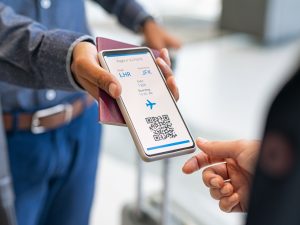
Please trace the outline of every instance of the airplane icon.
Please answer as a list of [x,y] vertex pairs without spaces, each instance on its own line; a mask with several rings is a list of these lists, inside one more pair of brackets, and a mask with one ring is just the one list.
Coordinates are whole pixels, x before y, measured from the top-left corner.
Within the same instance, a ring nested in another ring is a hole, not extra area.
[[146,106],[151,108],[149,109],[152,110],[154,105],[156,105],[156,103],[152,102],[149,100],[147,100]]

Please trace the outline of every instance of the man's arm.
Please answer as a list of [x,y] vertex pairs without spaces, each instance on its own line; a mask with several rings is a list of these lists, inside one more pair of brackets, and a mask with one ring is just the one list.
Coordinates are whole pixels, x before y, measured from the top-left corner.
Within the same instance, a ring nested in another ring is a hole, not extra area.
[[151,15],[144,10],[143,7],[134,0],[92,0],[94,1],[101,5],[106,11],[117,16],[119,22],[126,27],[136,32],[139,32],[141,27],[139,26],[146,20],[152,18]]
[[145,40],[146,44],[152,48],[158,49],[167,48],[172,48],[177,49],[181,47],[181,42],[175,37],[169,34],[164,28],[160,26],[148,12],[144,10],[140,4],[134,0],[93,0],[98,3],[108,12],[117,16],[118,19],[121,24],[135,32],[139,32],[144,35]]
[[0,79],[3,81],[33,88],[54,88],[68,90],[74,90],[76,85],[70,73],[70,66],[73,49],[79,41],[92,41],[91,37],[65,30],[48,30],[40,24],[26,17],[18,15],[9,7],[1,3],[0,4]]

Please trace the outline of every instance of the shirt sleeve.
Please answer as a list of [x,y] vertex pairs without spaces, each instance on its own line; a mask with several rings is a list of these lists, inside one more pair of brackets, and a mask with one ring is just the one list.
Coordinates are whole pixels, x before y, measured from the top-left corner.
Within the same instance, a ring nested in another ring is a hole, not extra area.
[[78,33],[60,29],[52,30],[48,30],[40,24],[26,17],[18,15],[9,7],[1,3],[0,4],[0,77],[1,81],[7,82],[31,88],[52,88],[64,90],[73,90],[78,87],[73,79],[69,69],[71,61],[72,51],[77,41],[93,41],[91,37]]
[[117,16],[118,19],[121,24],[135,32],[139,32],[141,24],[146,20],[153,17],[145,10],[143,8],[139,3],[134,0],[93,0],[102,6],[106,11]]

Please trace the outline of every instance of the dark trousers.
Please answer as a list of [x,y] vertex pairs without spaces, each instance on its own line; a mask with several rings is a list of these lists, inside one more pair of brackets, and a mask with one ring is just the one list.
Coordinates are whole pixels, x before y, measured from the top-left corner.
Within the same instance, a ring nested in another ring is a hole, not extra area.
[[98,159],[101,128],[97,121],[97,107],[94,105],[88,108],[77,118],[67,125],[52,131],[37,135],[35,135],[30,132],[10,132],[7,134],[11,167],[13,178],[16,197],[16,208],[19,225],[88,225],[90,209],[92,204],[97,165]]

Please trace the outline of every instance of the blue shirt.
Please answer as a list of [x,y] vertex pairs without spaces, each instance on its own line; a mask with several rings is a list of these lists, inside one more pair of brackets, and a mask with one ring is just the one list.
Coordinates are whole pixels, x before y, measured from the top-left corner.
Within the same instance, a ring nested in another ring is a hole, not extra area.
[[[0,40],[3,44],[0,43],[0,76],[8,77],[7,73],[13,73],[15,78],[20,80],[23,79],[24,70],[29,77],[31,73],[41,72],[41,79],[43,79],[51,73],[54,79],[42,80],[36,80],[36,83],[29,85],[35,88],[57,86],[68,91],[45,89],[30,89],[6,83],[7,82],[0,82],[0,94],[4,112],[21,111],[35,111],[39,109],[50,107],[60,103],[70,101],[83,95],[84,94],[74,90],[70,84],[70,81],[65,77],[67,73],[67,59],[70,48],[74,42],[79,40],[85,34],[89,34],[86,18],[83,0],[4,0],[0,2]],[[120,23],[126,27],[134,31],[138,31],[140,24],[149,16],[135,0],[93,0],[99,4],[107,11],[117,16]],[[19,31],[18,23],[22,24],[28,30]],[[28,17],[33,20],[39,22],[33,24],[29,19],[27,22]],[[10,35],[5,37],[5,32]],[[19,14],[26,17],[18,17]],[[33,63],[31,57],[36,60]],[[56,44],[58,41],[63,43]]]

